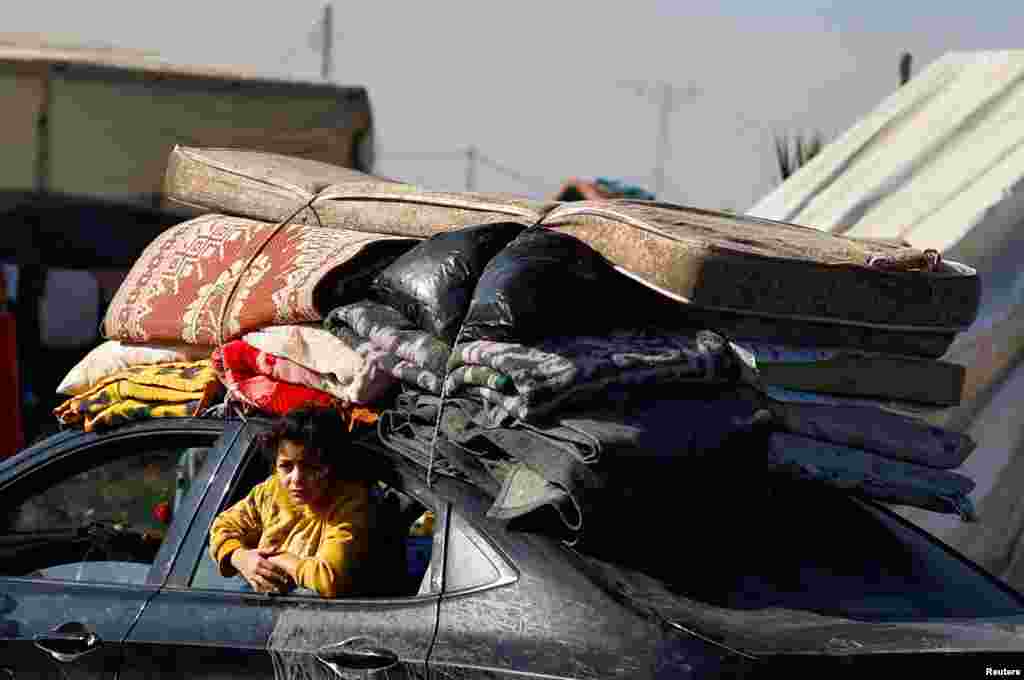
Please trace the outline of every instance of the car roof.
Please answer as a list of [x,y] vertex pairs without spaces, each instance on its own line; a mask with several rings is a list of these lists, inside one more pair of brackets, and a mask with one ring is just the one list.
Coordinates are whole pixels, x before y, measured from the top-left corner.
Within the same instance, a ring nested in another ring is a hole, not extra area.
[[[261,415],[241,417],[231,415],[225,418],[173,417],[147,419],[90,432],[79,429],[65,429],[35,442],[15,455],[0,461],[0,472],[20,467],[31,467],[38,458],[48,456],[55,449],[62,449],[115,438],[130,437],[149,432],[201,432],[214,433],[223,430],[229,423],[237,426],[246,425],[268,430],[275,422],[274,418]],[[396,473],[407,481],[413,481],[421,485],[427,486],[426,470],[388,448],[376,438],[376,432],[372,431],[353,440],[362,448],[383,457],[388,463],[377,471],[392,484],[398,481],[388,473]],[[442,487],[433,489],[434,493],[454,502],[475,490],[468,485],[448,477],[434,477],[445,481]]]

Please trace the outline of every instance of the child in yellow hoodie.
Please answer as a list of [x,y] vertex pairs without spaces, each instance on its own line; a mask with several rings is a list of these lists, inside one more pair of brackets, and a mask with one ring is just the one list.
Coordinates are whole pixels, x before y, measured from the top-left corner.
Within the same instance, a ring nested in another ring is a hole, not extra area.
[[369,539],[370,482],[355,455],[347,456],[341,447],[349,436],[341,415],[333,409],[313,406],[296,409],[280,419],[262,442],[274,465],[274,473],[237,503],[220,514],[211,526],[210,553],[225,578],[240,574],[256,592],[281,593],[298,588],[297,593],[314,593],[326,598],[358,593],[369,586],[359,574],[367,559]]

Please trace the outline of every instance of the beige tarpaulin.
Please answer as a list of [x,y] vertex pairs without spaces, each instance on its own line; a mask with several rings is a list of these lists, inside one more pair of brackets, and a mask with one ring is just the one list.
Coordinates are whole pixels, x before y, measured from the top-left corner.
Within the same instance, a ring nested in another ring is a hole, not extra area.
[[774,191],[750,209],[751,214],[770,219],[782,219],[850,236],[901,239],[915,246],[941,248],[943,255],[977,268],[982,281],[982,304],[978,320],[954,342],[944,358],[968,367],[962,405],[936,417],[936,422],[968,432],[979,445],[961,470],[978,483],[971,497],[979,511],[980,523],[964,526],[931,513],[908,511],[903,514],[944,539],[1019,589],[1024,589],[1024,503],[1020,502],[1024,476],[1024,370],[1018,364],[1024,353],[1024,120],[1024,50],[952,53],[942,57],[885,100]]

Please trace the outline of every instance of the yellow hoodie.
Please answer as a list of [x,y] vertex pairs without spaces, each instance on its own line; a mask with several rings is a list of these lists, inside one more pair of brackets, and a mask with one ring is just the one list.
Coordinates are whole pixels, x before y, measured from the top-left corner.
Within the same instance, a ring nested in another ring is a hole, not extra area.
[[254,487],[246,497],[217,516],[211,528],[210,555],[218,565],[221,576],[230,577],[239,573],[230,563],[230,555],[239,548],[269,548],[287,551],[300,558],[296,585],[314,590],[325,598],[356,592],[363,584],[356,583],[355,573],[368,556],[369,488],[365,482],[339,480],[332,483],[327,492],[333,500],[330,507],[319,513],[304,505],[298,506],[293,503],[275,474]]

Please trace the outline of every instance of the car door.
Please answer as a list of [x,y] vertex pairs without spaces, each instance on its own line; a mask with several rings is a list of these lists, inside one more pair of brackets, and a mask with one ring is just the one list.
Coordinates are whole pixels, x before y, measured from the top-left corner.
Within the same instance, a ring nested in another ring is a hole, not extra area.
[[[601,586],[601,574],[584,566],[573,551],[549,534],[560,518],[549,516],[550,523],[520,524],[512,531],[505,521],[486,517],[493,499],[461,483],[445,479],[434,484],[435,491],[451,502],[438,632],[430,657],[431,672],[440,680],[509,680],[522,677],[566,678],[708,678],[735,677],[732,651],[654,618],[646,611],[630,606]],[[665,551],[663,559],[670,560],[672,555]]]
[[[123,427],[103,433],[64,432],[52,437],[5,463],[0,474],[0,678],[113,678],[119,668],[121,645],[133,622],[166,576],[166,566],[179,546],[190,516],[188,479],[181,475],[184,458],[214,460],[225,431],[224,423],[183,420],[179,422],[156,421]],[[171,516],[176,504],[179,515]]]
[[[323,599],[309,596],[271,595],[241,591],[241,577],[222,578],[208,554],[209,529],[216,515],[245,494],[256,483],[263,481],[270,472],[254,439],[267,425],[251,419],[231,452],[195,518],[165,587],[149,604],[127,639],[121,680],[198,676],[220,678],[314,678],[363,677],[372,670],[387,670],[387,678],[422,678],[435,629],[440,585],[432,570],[443,557],[444,515],[439,510],[428,548],[433,558],[423,565],[427,573],[387,597]],[[413,479],[399,476],[391,483],[405,485],[403,493],[434,512],[436,499]],[[409,536],[408,554],[423,548],[422,541]]]

